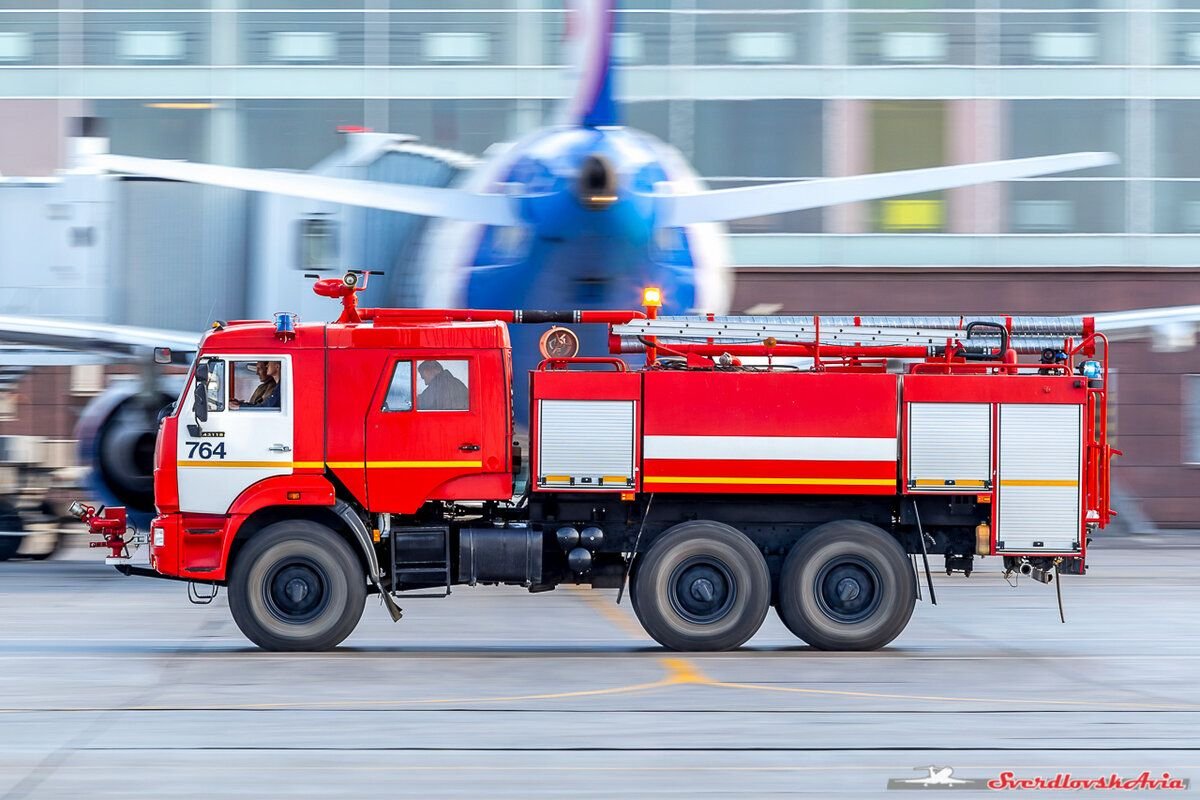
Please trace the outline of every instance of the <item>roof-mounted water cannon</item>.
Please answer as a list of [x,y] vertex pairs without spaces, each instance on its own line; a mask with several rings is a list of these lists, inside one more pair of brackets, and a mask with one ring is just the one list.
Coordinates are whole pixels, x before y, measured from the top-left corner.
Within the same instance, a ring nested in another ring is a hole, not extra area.
[[356,294],[366,290],[370,275],[383,275],[383,271],[365,270],[348,270],[342,278],[326,278],[317,280],[313,286],[314,293],[320,296],[342,299],[343,311],[335,323],[342,324],[355,324],[363,322],[362,317],[359,313]]

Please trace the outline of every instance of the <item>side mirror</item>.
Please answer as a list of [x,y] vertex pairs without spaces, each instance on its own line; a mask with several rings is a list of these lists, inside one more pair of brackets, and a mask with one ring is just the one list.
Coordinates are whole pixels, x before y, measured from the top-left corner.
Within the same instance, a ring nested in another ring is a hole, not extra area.
[[156,347],[153,351],[153,359],[155,364],[170,364],[172,361],[172,350],[168,347]]
[[193,411],[195,418],[198,422],[206,422],[208,417],[208,406],[207,387],[209,376],[208,366],[202,362],[196,365],[195,376],[195,382],[193,396]]

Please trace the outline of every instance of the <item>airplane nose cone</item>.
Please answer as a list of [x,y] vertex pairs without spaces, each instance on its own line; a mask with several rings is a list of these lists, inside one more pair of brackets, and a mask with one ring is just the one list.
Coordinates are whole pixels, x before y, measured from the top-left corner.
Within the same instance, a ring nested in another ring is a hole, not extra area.
[[600,155],[589,155],[582,161],[578,181],[578,194],[581,204],[586,208],[594,211],[607,209],[618,200],[616,175],[610,163]]

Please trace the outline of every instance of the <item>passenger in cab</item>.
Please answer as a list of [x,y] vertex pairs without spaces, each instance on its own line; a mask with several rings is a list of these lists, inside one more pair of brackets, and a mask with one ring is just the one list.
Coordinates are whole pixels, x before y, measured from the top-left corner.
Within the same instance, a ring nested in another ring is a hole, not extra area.
[[421,363],[418,367],[418,374],[427,387],[418,394],[417,410],[467,410],[469,406],[467,386],[460,380],[444,368],[441,363],[435,360],[430,360]]

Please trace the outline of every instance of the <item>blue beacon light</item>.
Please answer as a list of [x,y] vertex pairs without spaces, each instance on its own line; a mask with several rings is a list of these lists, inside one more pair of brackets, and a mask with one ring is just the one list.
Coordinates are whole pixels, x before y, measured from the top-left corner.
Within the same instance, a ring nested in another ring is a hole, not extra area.
[[281,340],[286,341],[295,337],[296,314],[291,312],[276,312],[274,316],[276,336]]

